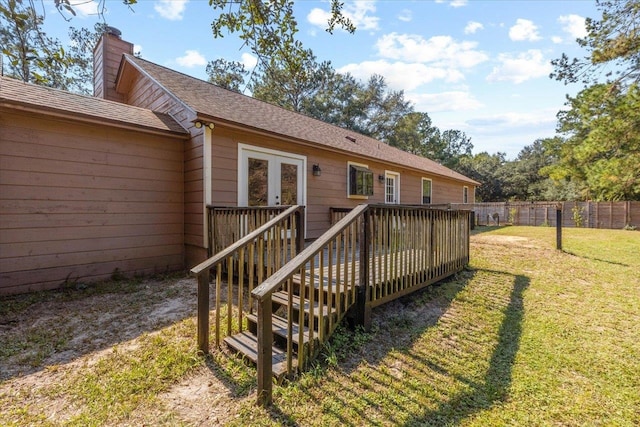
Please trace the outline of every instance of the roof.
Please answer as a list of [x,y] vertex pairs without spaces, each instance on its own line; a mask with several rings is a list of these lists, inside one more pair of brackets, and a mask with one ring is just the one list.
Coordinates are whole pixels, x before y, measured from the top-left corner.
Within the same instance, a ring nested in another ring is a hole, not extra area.
[[268,103],[242,94],[219,87],[210,83],[178,72],[125,53],[125,60],[152,79],[195,112],[199,116],[205,116],[232,124],[237,124],[259,131],[263,131],[305,142],[309,142],[326,148],[349,153],[360,158],[367,158],[397,165],[469,183],[475,186],[479,183],[430,159],[405,152],[375,139]]
[[93,120],[143,130],[188,135],[185,129],[169,115],[94,97],[75,94],[65,91],[23,82],[9,77],[0,76],[0,106],[10,105],[30,110],[36,110],[76,119]]

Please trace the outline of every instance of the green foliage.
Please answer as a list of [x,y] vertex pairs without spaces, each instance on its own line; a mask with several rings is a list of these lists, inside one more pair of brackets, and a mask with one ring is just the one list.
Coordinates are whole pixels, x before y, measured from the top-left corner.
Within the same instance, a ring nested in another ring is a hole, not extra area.
[[580,206],[576,205],[572,208],[572,217],[575,224],[575,226],[579,228],[583,226],[584,222],[584,217],[583,219],[584,212],[584,208]]
[[[274,0],[267,2],[256,0],[245,0],[237,2],[226,0],[210,0],[209,3],[219,15],[212,23],[212,30],[215,38],[224,37],[225,31],[232,33],[238,33],[239,37],[249,49],[253,53],[263,62],[274,60],[295,61],[302,56],[304,50],[302,44],[295,37],[298,30],[293,7],[294,2],[290,0]],[[336,0],[331,0],[332,14],[327,24],[330,32],[337,25],[350,32],[354,32],[355,28],[350,20],[341,14],[343,4]]]
[[[48,37],[42,29],[44,21],[43,15],[38,13],[33,3],[20,0],[8,0],[0,4],[0,46],[2,46],[2,54],[6,59],[3,64],[5,74],[27,82],[74,92],[88,94],[92,92],[93,71],[92,73],[93,48],[104,26],[103,24],[96,24],[94,33],[84,28],[78,29],[71,27],[68,33],[72,43],[66,49],[58,39]],[[61,2],[60,6],[64,11],[71,6],[65,2]]]
[[507,162],[504,153],[498,153],[490,155],[486,151],[475,155],[461,157],[457,171],[483,184],[476,190],[476,200],[479,202],[486,202],[506,200],[507,196],[505,185],[504,175],[505,166]]
[[553,148],[559,159],[558,163],[545,169],[551,178],[558,180],[569,180],[579,182],[582,187],[582,198],[597,200],[640,200],[640,129],[637,124],[640,123],[640,90],[636,84],[632,84],[626,89],[610,84],[600,84],[584,89],[574,98],[569,98],[568,105],[570,109],[559,113],[559,132],[567,135],[567,139]]
[[600,79],[603,74],[608,78],[624,84],[633,82],[638,83],[640,79],[640,33],[638,24],[640,20],[640,0],[597,0],[597,8],[602,11],[602,17],[599,21],[591,18],[586,18],[587,36],[583,39],[577,39],[578,43],[587,50],[588,54],[586,58],[579,59],[575,58],[571,59],[564,53],[561,58],[551,61],[555,68],[551,77],[566,83],[582,82],[586,84],[593,84]]
[[236,61],[227,61],[222,58],[220,58],[214,61],[211,61],[207,64],[206,71],[209,77],[209,82],[221,87],[237,92],[241,92],[240,87],[245,83],[245,78],[249,73],[245,68],[244,64]]

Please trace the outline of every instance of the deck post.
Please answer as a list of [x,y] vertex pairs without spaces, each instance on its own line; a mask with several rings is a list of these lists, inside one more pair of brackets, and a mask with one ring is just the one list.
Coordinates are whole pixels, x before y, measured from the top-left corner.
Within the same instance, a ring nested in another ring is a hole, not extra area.
[[209,353],[209,270],[205,270],[198,275],[197,304],[197,332],[198,348],[202,353],[207,354]]
[[273,371],[272,348],[273,344],[272,325],[272,314],[271,293],[262,298],[258,301],[257,316],[258,320],[257,333],[257,395],[257,405],[265,407],[270,406],[272,402]]
[[369,209],[364,212],[362,219],[362,228],[360,229],[359,248],[359,280],[356,297],[355,316],[355,324],[363,326],[366,331],[370,330],[371,326],[371,305],[369,301],[370,258],[369,253],[371,237],[370,233],[371,210]]
[[305,243],[305,239],[304,216],[304,208],[300,208],[295,214],[296,225],[297,229],[295,230],[296,234],[296,252],[294,253],[299,254],[304,249]]

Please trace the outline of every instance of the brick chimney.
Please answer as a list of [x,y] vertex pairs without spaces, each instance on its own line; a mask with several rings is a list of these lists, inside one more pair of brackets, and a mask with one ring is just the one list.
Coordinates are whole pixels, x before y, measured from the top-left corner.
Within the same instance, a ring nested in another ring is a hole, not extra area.
[[121,33],[118,29],[111,27],[106,27],[105,31],[94,48],[94,61],[93,65],[94,75],[94,96],[101,98],[119,102],[124,102],[124,97],[115,91],[115,87],[116,79],[123,53],[133,54],[133,44],[123,40],[120,37]]

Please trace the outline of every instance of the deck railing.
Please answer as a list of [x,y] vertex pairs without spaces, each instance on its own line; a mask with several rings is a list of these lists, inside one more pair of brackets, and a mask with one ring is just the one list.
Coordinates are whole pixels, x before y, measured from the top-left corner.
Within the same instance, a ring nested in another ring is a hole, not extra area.
[[[220,346],[221,337],[222,303],[222,289],[226,285],[226,336],[231,335],[234,330],[243,331],[245,314],[254,312],[254,302],[251,292],[254,287],[290,261],[304,247],[304,208],[299,206],[291,206],[267,220],[273,211],[257,209],[262,215],[251,215],[248,209],[228,209],[238,215],[225,215],[233,220],[227,221],[233,232],[244,234],[241,238],[192,269],[191,274],[198,277],[198,348],[208,354],[209,342],[209,292],[211,272],[215,272],[215,345]],[[249,231],[261,218],[266,220],[263,224]],[[246,285],[248,289],[248,302],[245,301],[244,289]],[[237,307],[236,318],[233,313],[233,307]],[[237,228],[233,229],[232,224],[236,224]]]
[[[286,369],[289,374],[298,367],[303,368],[318,346],[325,341],[349,309],[356,321],[369,328],[372,308],[433,283],[462,269],[469,262],[469,211],[447,211],[415,206],[361,205],[346,213],[340,212],[342,217],[324,234],[282,268],[252,291],[258,305],[258,362],[258,404],[265,405],[271,403],[272,387],[272,350],[273,342],[272,319],[273,296],[277,293],[282,299],[283,290],[288,300]],[[298,351],[295,364],[292,345],[293,323],[298,323],[298,342],[303,344],[305,319],[308,326],[309,352]],[[292,309],[297,303],[299,309],[295,320]]]
[[461,269],[469,262],[470,211],[437,210],[430,207],[408,206],[384,206],[370,206],[365,222],[369,258],[369,276],[370,290],[367,300],[367,305],[374,307],[400,297],[437,281]]
[[265,207],[226,207],[207,205],[207,217],[209,234],[208,237],[208,256],[210,257],[229,246],[275,217],[288,208],[288,206]]

